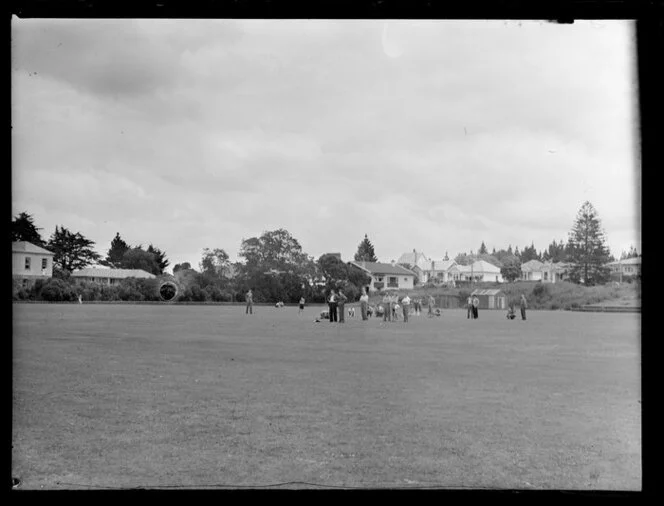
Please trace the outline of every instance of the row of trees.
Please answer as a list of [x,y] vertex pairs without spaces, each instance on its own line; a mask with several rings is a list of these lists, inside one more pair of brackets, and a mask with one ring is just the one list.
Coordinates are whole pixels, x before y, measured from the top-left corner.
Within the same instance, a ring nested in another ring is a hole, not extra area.
[[[284,229],[263,232],[261,236],[242,239],[239,255],[243,261],[231,263],[225,250],[221,248],[204,249],[198,272],[188,263],[176,264],[173,269],[176,281],[187,290],[191,290],[199,300],[214,300],[214,292],[234,300],[244,300],[245,293],[251,288],[256,302],[297,302],[303,295],[309,302],[324,302],[327,291],[332,288],[343,288],[351,301],[359,297],[361,287],[370,284],[370,278],[358,270],[350,267],[334,254],[325,254],[316,259],[304,252],[298,240]],[[365,235],[355,257],[359,260],[375,261],[373,246]]]
[[[456,262],[462,265],[469,265],[478,260],[484,260],[500,268],[503,278],[512,282],[521,276],[521,265],[531,260],[569,263],[569,277],[571,281],[588,285],[602,284],[610,280],[610,271],[605,264],[617,260],[610,252],[606,244],[606,236],[597,212],[590,202],[586,201],[579,210],[566,242],[553,240],[546,250],[538,252],[533,243],[519,251],[518,246],[513,250],[510,244],[507,249],[494,249],[490,254],[483,240],[476,255],[471,250],[470,254],[462,253],[455,258]],[[621,260],[639,256],[633,245],[628,252],[622,251]]]

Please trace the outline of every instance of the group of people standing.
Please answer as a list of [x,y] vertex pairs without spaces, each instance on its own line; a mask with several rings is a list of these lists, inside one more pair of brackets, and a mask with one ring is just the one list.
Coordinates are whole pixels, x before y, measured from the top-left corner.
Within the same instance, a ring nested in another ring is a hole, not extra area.
[[345,312],[344,310],[347,297],[340,288],[336,291],[332,289],[328,298],[329,316],[329,321],[334,322],[345,323]]
[[467,319],[478,319],[478,314],[479,304],[480,302],[478,297],[470,295],[467,300]]
[[[401,310],[404,322],[408,322],[412,302],[415,315],[420,315],[422,306],[422,298],[412,299],[406,294],[401,300],[397,292],[385,292],[382,301],[382,307],[383,321],[397,321],[399,317],[399,310]],[[327,300],[329,309],[329,322],[345,323],[345,304],[348,299],[341,289],[336,290],[332,289]],[[360,308],[362,320],[367,320],[372,311],[367,290],[363,286],[360,298]],[[480,302],[478,297],[470,295],[467,299],[467,319],[478,319],[478,311]],[[253,314],[253,292],[250,288],[245,295],[246,309],[244,314]],[[435,298],[430,294],[427,299],[429,317],[441,314],[439,309],[435,310]],[[521,294],[519,303],[522,320],[526,320],[527,301],[525,295]],[[514,319],[515,315],[513,302],[508,309],[507,319]],[[304,311],[305,300],[303,296],[299,302],[299,309],[298,314]]]

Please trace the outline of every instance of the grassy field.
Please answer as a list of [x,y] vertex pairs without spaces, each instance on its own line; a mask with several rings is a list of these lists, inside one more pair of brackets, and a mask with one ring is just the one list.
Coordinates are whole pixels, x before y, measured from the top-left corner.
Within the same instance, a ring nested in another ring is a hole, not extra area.
[[24,489],[83,489],[93,487],[352,487],[371,488],[452,487],[528,489],[641,490],[640,315],[529,311],[527,321],[507,321],[502,311],[481,311],[479,320],[466,320],[465,310],[446,311],[441,318],[413,317],[409,324],[351,319],[344,325],[312,322],[320,307],[310,307],[300,316],[295,308],[258,307],[253,317],[237,307],[109,305],[13,305],[13,476],[20,477]]

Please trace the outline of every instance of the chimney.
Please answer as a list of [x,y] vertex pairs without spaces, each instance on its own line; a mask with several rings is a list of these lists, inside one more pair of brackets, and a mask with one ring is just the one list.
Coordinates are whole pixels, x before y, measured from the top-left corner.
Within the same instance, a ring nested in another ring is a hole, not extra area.
[[394,266],[395,265],[395,261],[393,258],[391,261],[391,265]]

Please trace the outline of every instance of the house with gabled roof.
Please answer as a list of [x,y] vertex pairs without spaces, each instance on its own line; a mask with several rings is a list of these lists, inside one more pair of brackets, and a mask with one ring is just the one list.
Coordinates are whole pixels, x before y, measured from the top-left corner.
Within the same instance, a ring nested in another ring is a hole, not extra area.
[[521,280],[528,281],[541,281],[543,278],[544,264],[536,259],[521,264]]
[[396,263],[403,266],[412,271],[415,272],[420,283],[427,283],[430,279],[430,271],[429,273],[430,265],[432,260],[423,253],[413,249],[412,252],[402,254],[399,258]]
[[542,264],[541,268],[542,278],[541,277],[542,282],[549,282],[553,283],[568,280],[568,272],[570,267],[570,263],[560,262],[555,262],[547,261]]
[[449,268],[450,277],[456,281],[494,282],[503,283],[504,282],[500,268],[484,260],[479,260],[469,265],[455,265]]
[[441,284],[450,282],[454,280],[451,268],[457,265],[456,261],[452,260],[433,261],[432,259],[429,269],[430,275],[429,280],[435,284]]
[[414,280],[416,276],[415,272],[395,263],[366,262],[362,261],[350,261],[347,265],[362,271],[371,277],[370,285],[367,287],[370,293],[378,291],[395,289],[402,290],[409,290],[414,288]]
[[26,241],[12,241],[12,278],[18,281],[25,287],[32,285],[37,279],[47,279],[52,277],[54,253],[46,249]]

